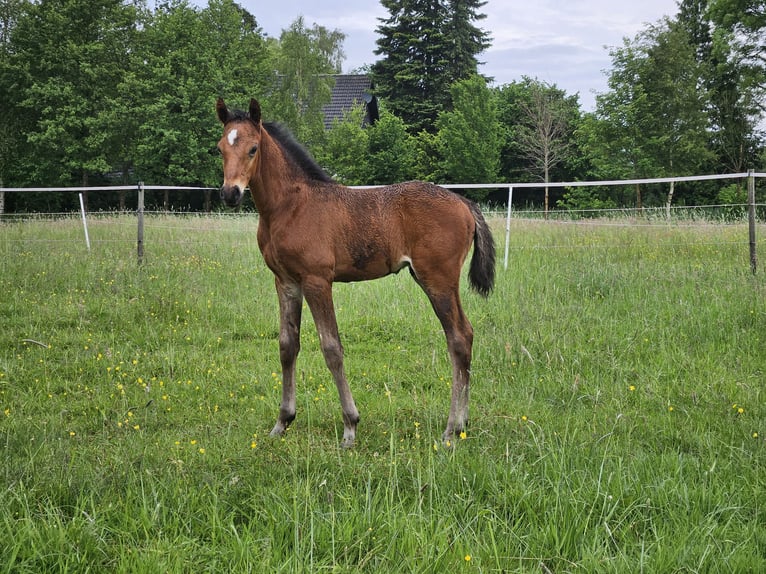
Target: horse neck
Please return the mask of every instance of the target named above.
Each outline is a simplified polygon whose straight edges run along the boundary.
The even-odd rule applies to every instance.
[[[284,207],[284,203],[289,200],[287,193],[294,179],[282,149],[266,130],[262,127],[260,144],[258,153],[259,157],[255,175],[251,178],[250,185],[255,205],[261,218],[269,218],[279,213],[280,209]]]

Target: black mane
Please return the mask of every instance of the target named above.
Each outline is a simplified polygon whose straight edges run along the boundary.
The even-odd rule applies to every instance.
[[[275,122],[264,122],[263,126],[272,138],[274,138],[286,153],[290,160],[305,173],[308,178],[315,181],[326,183],[333,183],[334,181],[319,165],[306,149],[298,142],[287,128],[280,124]]]

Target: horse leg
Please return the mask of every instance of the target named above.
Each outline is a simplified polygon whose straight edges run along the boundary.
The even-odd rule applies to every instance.
[[[442,438],[446,443],[458,436],[466,427],[468,420],[469,405],[470,371],[472,353],[473,329],[462,308],[460,301],[458,287],[443,293],[435,293],[424,287],[434,310],[441,323],[446,336],[448,350],[453,370],[451,400],[447,425]]]
[[[352,447],[354,443],[357,425],[360,417],[345,375],[343,361],[343,349],[339,335],[332,296],[332,284],[322,279],[309,279],[304,282],[303,290],[314,320],[320,340],[321,349],[328,367],[334,379],[338,391],[342,409],[344,426],[343,447]]]
[[[300,334],[302,303],[303,299],[300,287],[294,284],[284,282],[277,278],[276,287],[278,295],[280,312],[280,328],[279,337],[280,359],[282,370],[282,396],[279,414],[276,423],[271,432],[271,436],[281,436],[296,416],[295,381],[295,366],[300,347]]]

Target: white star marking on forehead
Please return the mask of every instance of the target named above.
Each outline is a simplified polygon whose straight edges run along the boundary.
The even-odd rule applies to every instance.
[[[233,147],[237,139],[238,129],[234,129],[229,132],[229,133],[227,137],[229,145]]]

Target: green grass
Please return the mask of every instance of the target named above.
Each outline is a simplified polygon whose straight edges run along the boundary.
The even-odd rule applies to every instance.
[[[284,439],[269,439],[280,397],[277,303],[272,278],[257,250],[253,217],[152,217],[147,224],[145,264],[136,265],[132,216],[91,219],[92,252],[87,254],[78,220],[0,223],[0,560],[0,572],[752,572],[766,571],[766,296],[763,272],[750,275],[746,228],[740,225],[624,226],[513,221],[509,270],[498,269],[497,288],[488,301],[466,291],[463,302],[475,328],[471,423],[466,438],[448,449],[438,441],[447,417],[450,372],[443,335],[427,301],[405,272],[379,281],[336,286],[336,304],[349,377],[362,418],[354,450],[339,449],[342,431],[337,395],[323,361],[309,311],[305,312],[299,368],[298,417]],[[502,262],[503,220],[494,221]]]

